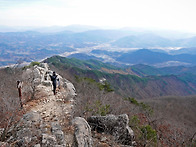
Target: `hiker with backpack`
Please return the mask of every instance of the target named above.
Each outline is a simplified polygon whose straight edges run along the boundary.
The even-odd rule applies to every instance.
[[[55,72],[54,71],[52,76],[51,74],[50,77],[52,82],[53,88],[53,92],[55,96],[56,93],[56,86],[57,80],[56,82],[57,76]]]

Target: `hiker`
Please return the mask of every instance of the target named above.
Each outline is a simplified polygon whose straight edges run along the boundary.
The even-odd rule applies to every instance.
[[[19,99],[21,107],[22,109],[23,107],[22,98],[22,94],[21,90],[23,82],[18,80],[17,83],[17,87],[19,94]]]
[[[55,96],[56,93],[56,80],[57,76],[55,72],[54,71],[52,76],[51,74],[50,76],[53,86],[53,90]]]

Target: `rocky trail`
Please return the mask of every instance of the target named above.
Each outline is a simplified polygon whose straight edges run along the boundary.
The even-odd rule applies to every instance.
[[[57,147],[64,146],[68,147],[73,145],[73,132],[74,130],[71,122],[73,114],[74,100],[75,94],[76,96],[74,85],[67,80],[63,79],[59,74],[58,77],[61,82],[60,87],[57,88],[56,96],[53,93],[52,88],[52,84],[49,76],[53,71],[49,70],[48,65],[42,62],[41,66],[36,66],[32,68],[26,70],[23,74],[23,81],[22,93],[24,98],[27,99],[33,95],[33,100],[24,103],[23,107],[23,111],[26,111],[22,118],[17,125],[12,127],[10,130],[10,135],[5,145],[10,146],[31,146],[40,147],[38,146],[46,147],[59,146]]]
[[[41,63],[40,65],[29,68],[25,70],[22,76],[23,83],[22,92],[24,105],[23,104],[23,109],[24,113],[21,119],[10,128],[7,134],[5,142],[0,142],[0,147],[107,147],[111,146],[118,147],[127,147],[134,146],[134,135],[131,129],[128,125],[129,120],[127,114],[116,116],[112,115],[106,116],[94,116],[90,117],[87,121],[81,117],[77,117],[73,118],[76,96],[76,91],[73,84],[67,80],[63,78],[57,73],[60,83],[60,84],[57,88],[56,94],[54,96],[52,89],[52,83],[49,76],[54,72],[51,71],[46,63]],[[24,100],[25,99],[28,101],[24,102]],[[120,145],[116,145],[119,143]]]
[[[42,121],[41,123],[42,137],[42,144],[53,145],[57,144],[60,145],[67,146],[71,146],[73,141],[73,129],[71,125],[72,113],[73,113],[74,101],[72,97],[68,99],[69,98],[62,96],[63,90],[59,89],[58,90],[56,95],[54,95],[51,89],[51,87],[47,87],[42,85],[40,88],[45,90],[46,94],[44,100],[42,97],[42,101],[35,106],[31,108],[31,112],[39,114]],[[42,92],[44,91],[39,91]]]

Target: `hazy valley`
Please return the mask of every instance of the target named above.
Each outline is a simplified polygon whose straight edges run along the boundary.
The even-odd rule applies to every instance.
[[[98,27],[97,30],[93,30],[93,28],[81,26],[72,26],[65,28],[47,28],[37,29],[33,29],[29,31],[19,32],[4,32],[0,33],[0,67],[18,62],[24,61],[28,62],[40,60],[53,55],[61,55],[65,57],[75,57],[81,59],[98,59],[107,62],[112,62],[118,64],[145,64],[163,67],[164,66],[176,66],[181,65],[190,66],[195,65],[195,56],[196,52],[195,49],[196,35],[192,34],[186,34],[174,32],[168,32],[167,36],[164,32],[142,31],[128,29],[110,30],[100,30]],[[149,51],[145,50],[139,51],[141,49],[148,49]],[[182,36],[178,38],[174,36]]]

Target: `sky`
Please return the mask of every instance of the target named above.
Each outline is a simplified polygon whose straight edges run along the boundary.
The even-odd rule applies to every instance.
[[[0,26],[32,26],[36,27],[43,26],[64,26],[76,24],[85,25],[89,25],[102,27],[104,26],[118,28],[126,27],[149,28],[185,31],[189,32],[196,33],[196,0],[0,0]]]

